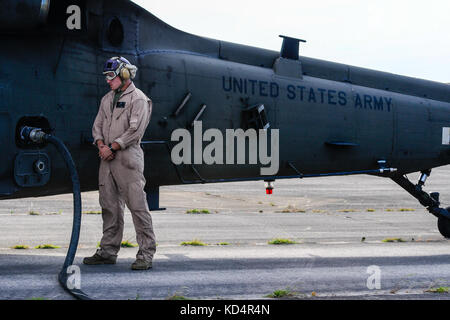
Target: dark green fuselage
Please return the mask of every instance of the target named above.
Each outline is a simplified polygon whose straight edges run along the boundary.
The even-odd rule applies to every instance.
[[[92,146],[91,129],[101,97],[109,91],[101,71],[104,61],[114,55],[123,55],[140,68],[134,84],[153,100],[153,115],[143,141],[170,141],[172,132],[179,128],[188,128],[203,105],[207,106],[201,117],[204,131],[213,127],[221,130],[242,128],[242,109],[253,105],[264,104],[271,129],[280,129],[280,176],[296,176],[293,166],[305,175],[378,169],[377,160],[386,160],[389,167],[397,168],[400,173],[408,173],[450,164],[450,146],[443,144],[443,128],[450,127],[450,85],[399,76],[302,57],[294,62],[279,58],[279,53],[190,35],[172,28],[129,1],[105,1],[82,1],[83,14],[87,16],[81,31],[71,32],[49,25],[41,29],[24,32],[0,32],[3,46],[0,52],[0,161],[0,193],[5,198],[25,197],[70,192],[71,186],[64,162],[52,146],[23,146],[17,140],[17,130],[20,125],[41,126],[48,124],[54,134],[66,143],[76,163],[83,191],[97,190],[98,158],[96,147]],[[181,184],[185,180],[198,180],[197,176],[188,165],[179,165],[177,174],[167,149],[161,144],[144,144],[147,184],[154,186]],[[51,176],[48,183],[38,188],[19,187],[15,181],[15,160],[20,153],[40,153],[46,153],[51,160]],[[260,178],[260,165],[195,165],[196,169],[202,178],[209,180],[243,178],[247,179]],[[112,45],[105,34],[109,23],[116,16],[123,23],[124,39],[120,45]],[[172,115],[189,92],[192,96],[176,117]],[[298,76],[292,76],[292,68],[298,68]],[[286,68],[277,69],[274,65],[278,62]]]

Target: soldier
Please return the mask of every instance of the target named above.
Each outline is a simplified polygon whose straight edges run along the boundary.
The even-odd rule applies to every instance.
[[[84,264],[92,265],[107,264],[115,264],[122,240],[124,224],[123,216],[125,203],[131,212],[139,248],[135,261],[131,266],[133,270],[146,270],[152,267],[152,260],[156,250],[155,236],[153,231],[152,220],[148,207],[144,190],[146,182],[143,174],[144,170],[144,156],[140,143],[150,120],[152,109],[152,102],[142,91],[137,88],[131,80],[136,76],[137,68],[123,57],[114,57],[106,62],[103,72],[110,87],[111,91],[103,97],[92,131],[94,143],[98,148],[101,161],[99,173],[99,201],[102,208],[103,234],[100,246],[94,256],[83,259]]]

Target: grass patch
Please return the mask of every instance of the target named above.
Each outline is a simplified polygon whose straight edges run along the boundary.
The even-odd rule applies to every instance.
[[[274,239],[268,242],[268,244],[273,245],[287,245],[296,244],[298,243],[289,239],[284,239],[276,238],[278,239]]]
[[[39,301],[50,300],[49,298],[41,297],[33,297],[27,300]]]
[[[181,245],[184,246],[206,246],[208,245],[199,240],[195,239],[194,240],[186,242],[182,242]]]
[[[57,211],[59,212],[52,212],[45,214],[48,215],[62,215],[62,210]]]
[[[445,293],[449,293],[449,289],[450,289],[449,287],[441,287],[437,288],[431,288],[425,291],[425,292],[436,293],[441,293],[439,294]]]
[[[311,212],[316,213],[324,213],[327,211],[323,210],[314,210]]]
[[[289,298],[295,297],[299,295],[300,294],[289,289],[284,289],[282,290],[276,290],[270,294],[269,294],[264,297],[272,298],[276,299]]]
[[[101,215],[102,213],[102,211],[85,211],[81,213],[84,213],[82,214],[91,215]]]
[[[373,209],[367,209],[366,212],[374,212],[377,210]]]
[[[60,210],[57,212],[53,212],[41,214],[42,213],[32,210],[31,209],[28,213],[28,215],[34,216],[49,215],[60,215],[62,214],[62,210]]]
[[[34,248],[37,249],[56,249],[60,248],[60,246],[56,246],[51,244],[45,244],[43,245],[39,245]]]
[[[382,242],[386,243],[390,243],[397,242],[397,243],[406,242],[403,239],[399,238],[389,238],[382,240]]]
[[[17,245],[13,247],[12,248],[12,249],[23,250],[29,249],[29,246],[25,245]]]
[[[343,213],[347,213],[358,212],[356,210],[352,209],[345,209],[337,211]]]
[[[400,208],[398,209],[388,208],[384,210],[387,212],[414,212],[417,210],[410,208]]]
[[[166,300],[178,301],[185,300],[190,300],[190,299],[176,293],[166,298]]]
[[[134,244],[130,242],[127,239],[126,241],[122,241],[121,243],[121,247],[124,248],[131,248],[138,247],[138,245],[136,244]]]
[[[306,210],[296,208],[295,206],[289,205],[289,206],[281,211],[277,211],[277,212],[282,213],[306,213]]]
[[[218,243],[217,245],[222,246],[227,246],[231,244],[227,242],[220,242],[222,243]]]
[[[211,214],[211,212],[209,210],[205,209],[200,209],[202,210],[197,209],[194,209],[186,211],[187,214]]]

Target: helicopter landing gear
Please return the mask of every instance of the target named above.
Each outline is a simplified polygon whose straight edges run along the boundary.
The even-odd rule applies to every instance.
[[[439,217],[438,220],[438,227],[439,231],[445,238],[450,239],[450,219],[443,217]],[[449,207],[445,210],[450,211],[450,207]]]
[[[429,194],[422,189],[427,179],[431,175],[431,170],[422,171],[422,174],[419,180],[418,184],[415,185],[409,181],[407,177],[397,175],[390,178],[399,185],[414,197],[432,214],[438,218],[438,227],[439,231],[445,238],[450,239],[450,207],[445,209],[440,207],[439,193],[433,193]]]

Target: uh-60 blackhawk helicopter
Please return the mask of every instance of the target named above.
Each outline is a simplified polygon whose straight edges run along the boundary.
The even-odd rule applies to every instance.
[[[358,174],[369,174],[392,179],[437,217],[439,230],[444,237],[450,238],[450,211],[441,207],[438,193],[426,193],[423,187],[433,168],[450,164],[450,85],[299,56],[301,39],[282,36],[282,49],[278,52],[192,35],[171,27],[129,0],[3,0],[0,15],[0,118],[0,199],[42,196],[98,189],[98,151],[93,148],[91,130],[101,98],[108,90],[102,74],[103,63],[112,56],[124,56],[140,69],[134,83],[153,100],[153,115],[142,144],[145,154],[148,202],[152,210],[159,210],[159,187],[171,185],[266,180],[269,194],[274,180]],[[404,175],[421,171],[419,182],[413,183]]]

